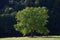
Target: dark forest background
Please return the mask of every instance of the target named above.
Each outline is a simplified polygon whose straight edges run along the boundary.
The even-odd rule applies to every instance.
[[[0,37],[13,37],[17,36],[15,37],[22,36],[22,34],[16,31],[13,26],[16,22],[16,20],[14,16],[15,16],[16,12],[20,11],[18,10],[23,10],[24,8],[28,6],[29,7],[39,7],[37,6],[43,7],[41,6],[47,7],[47,8],[49,12],[48,11],[49,16],[50,16],[48,20],[49,20],[48,24],[46,25],[47,27],[50,31],[51,32],[47,35],[60,35],[60,0],[0,0],[0,16],[1,14],[0,19]],[[41,34],[35,33],[32,35],[39,35]],[[35,2],[36,2],[36,3],[35,4]],[[3,14],[3,15],[2,16],[2,14]]]

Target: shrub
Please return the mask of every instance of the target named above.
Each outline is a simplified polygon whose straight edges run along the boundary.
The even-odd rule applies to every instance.
[[[36,31],[37,32],[41,34],[45,34],[45,35],[49,33],[49,31],[46,26],[45,28],[46,23],[47,25],[48,20],[47,20],[49,16],[48,15],[48,10],[44,7],[26,7],[26,8],[20,11],[19,10],[15,17],[17,21],[17,24],[14,25],[15,29],[23,34],[23,36],[24,36],[29,33],[32,32]]]

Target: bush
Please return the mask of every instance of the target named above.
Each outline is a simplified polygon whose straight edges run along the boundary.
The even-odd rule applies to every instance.
[[[37,7],[33,8],[35,7],[26,7],[26,8],[20,11],[18,11],[18,13],[16,15],[17,24],[14,25],[15,29],[23,34],[23,36],[24,36],[29,33],[32,32],[36,31],[37,32],[41,34],[44,34],[45,35],[49,33],[49,30],[44,26],[47,24],[48,20],[47,21],[48,17],[49,17],[47,12],[49,11],[44,7],[40,7],[36,8]]]

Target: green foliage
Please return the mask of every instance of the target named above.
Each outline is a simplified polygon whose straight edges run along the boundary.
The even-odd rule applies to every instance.
[[[42,34],[46,34],[44,35],[48,34],[49,31],[48,30],[45,26],[47,23],[48,22],[47,19],[49,17],[47,13],[49,11],[44,7],[40,7],[36,8],[30,7],[32,8],[28,7],[22,10],[23,11],[18,11],[18,13],[16,15],[17,24],[14,25],[15,29],[18,31],[22,32],[22,33],[24,36],[29,33],[32,32],[36,31],[37,32]]]

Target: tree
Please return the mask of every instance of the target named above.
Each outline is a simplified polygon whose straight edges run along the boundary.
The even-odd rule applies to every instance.
[[[44,7],[33,8],[32,6],[31,8],[29,7],[25,8],[24,10],[20,11],[18,11],[18,13],[16,15],[17,24],[14,25],[15,29],[23,34],[23,36],[24,36],[29,33],[32,32],[36,31],[37,32],[42,34],[46,34],[44,35],[48,34],[49,31],[48,30],[45,26],[47,23],[47,18],[49,17],[47,13],[48,12],[46,8]]]

